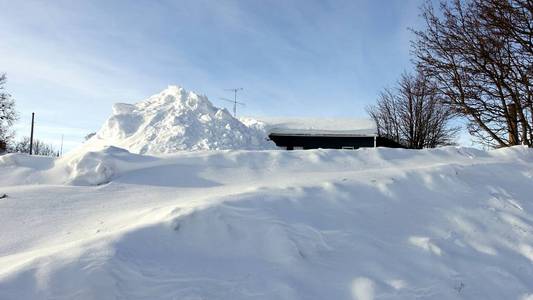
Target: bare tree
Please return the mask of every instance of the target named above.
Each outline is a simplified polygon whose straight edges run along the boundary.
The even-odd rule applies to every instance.
[[[9,93],[5,92],[5,84],[7,80],[6,73],[0,75],[0,151],[5,150],[7,145],[13,137],[13,132],[11,129],[11,127],[17,118],[17,114],[15,110],[15,105],[14,101]]]
[[[417,38],[413,43],[412,48],[419,68],[428,75],[449,107],[467,119],[469,132],[482,143],[489,146],[502,147],[523,144],[533,146],[533,92],[531,79],[533,72],[532,32],[533,24],[533,2],[528,0],[454,0],[450,3],[441,1],[439,14],[429,1],[422,7],[422,16],[427,27],[423,30],[414,31]]]
[[[35,138],[33,141],[33,151],[32,151],[34,155],[49,156],[56,157],[54,156],[59,156],[59,152],[50,144],[47,144]],[[19,141],[14,143],[10,152],[23,153],[29,153],[30,147],[30,137],[24,137]]]
[[[367,107],[367,112],[376,123],[379,135],[387,137],[409,148],[418,149],[434,147],[453,144],[459,129],[449,125],[455,114],[443,106],[436,89],[421,72],[415,75],[403,74],[400,79],[395,89],[385,89],[381,94],[375,105]]]

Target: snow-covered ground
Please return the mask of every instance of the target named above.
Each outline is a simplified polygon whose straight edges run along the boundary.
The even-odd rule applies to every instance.
[[[521,147],[487,152],[468,148],[447,148],[421,151],[394,149],[279,151],[196,151],[157,156],[138,155],[119,148],[110,147],[96,152],[79,151],[57,160],[16,154],[0,156],[0,195],[6,193],[8,197],[0,200],[0,299],[488,299],[533,299],[533,150]]]
[[[171,87],[137,104],[115,104],[112,114],[97,134],[83,145],[60,159],[12,154],[0,156],[0,196],[7,194],[0,202],[0,299],[360,299],[533,299],[533,150],[521,147],[486,152],[468,148],[446,148],[421,151],[394,149],[279,151],[265,138],[271,132],[375,134],[373,124],[369,120],[289,118],[234,118],[225,110],[213,106],[206,97],[176,86]]]

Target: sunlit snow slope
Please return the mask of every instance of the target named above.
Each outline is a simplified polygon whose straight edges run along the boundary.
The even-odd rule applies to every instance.
[[[421,151],[394,149],[279,151],[238,151],[186,152],[158,157],[133,154],[121,149],[112,147],[97,152],[79,153],[58,160],[20,155],[0,155],[0,195],[6,193],[8,197],[0,200],[0,299],[532,299],[533,288],[533,150],[521,147],[487,152],[465,148],[449,148]]]

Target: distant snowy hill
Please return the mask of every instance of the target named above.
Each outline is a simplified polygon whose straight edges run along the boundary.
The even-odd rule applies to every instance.
[[[89,149],[100,149],[105,146],[114,146],[127,149],[131,152],[143,154],[155,154],[170,153],[182,150],[269,149],[274,147],[273,143],[267,140],[264,132],[246,126],[224,109],[217,108],[205,96],[194,93],[177,86],[170,86],[166,89],[136,104],[130,104],[118,103],[113,106],[113,113],[94,137],[89,140],[82,148]]]

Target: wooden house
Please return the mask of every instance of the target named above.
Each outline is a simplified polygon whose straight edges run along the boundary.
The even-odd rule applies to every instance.
[[[388,147],[399,148],[403,146],[387,138],[378,135],[373,121],[368,119],[341,119],[337,118],[327,119],[305,118],[269,118],[264,121],[267,126],[268,137],[279,147],[289,150],[306,149],[354,149],[372,147]]]

